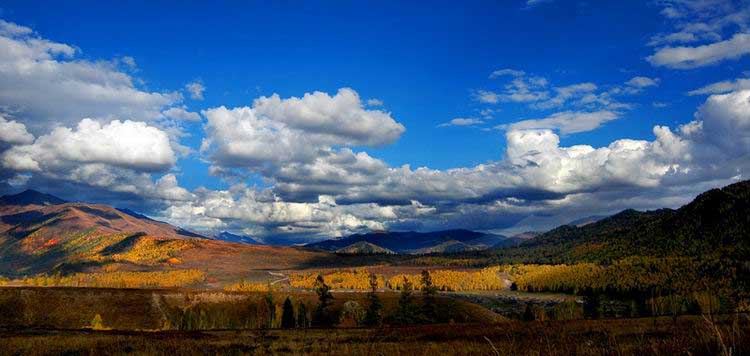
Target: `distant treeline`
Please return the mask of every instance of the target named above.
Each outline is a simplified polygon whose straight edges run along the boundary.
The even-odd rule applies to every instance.
[[[587,315],[594,316],[605,314],[616,316],[667,315],[732,312],[737,311],[746,312],[750,311],[746,286],[745,272],[730,264],[726,264],[721,261],[708,261],[682,257],[659,258],[647,257],[630,257],[615,262],[609,265],[601,265],[590,263],[582,263],[570,265],[514,265],[507,270],[513,281],[512,289],[530,292],[553,292],[577,294],[583,296]],[[607,305],[621,310],[604,312]]]
[[[433,270],[430,273],[434,287],[441,291],[498,290],[508,288],[500,274],[502,267],[490,267],[475,271]],[[324,275],[326,279],[333,289],[341,289],[370,290],[369,279],[370,272],[363,268],[351,270],[338,271]],[[376,275],[379,289],[401,290],[405,279],[416,281],[421,278],[421,274],[399,274],[388,278],[382,275]],[[317,274],[309,273],[305,274],[290,274],[291,287],[309,289],[313,287]]]
[[[548,265],[524,264],[503,265],[474,270],[430,270],[429,275],[431,286],[436,291],[479,291],[512,289],[525,292],[543,292],[572,294],[580,296],[584,302],[585,314],[590,317],[695,314],[703,313],[750,312],[750,297],[748,290],[750,263],[737,263],[732,260],[712,259],[707,260],[688,257],[627,257],[608,264],[584,263]],[[197,270],[171,270],[159,272],[120,272],[78,273],[67,275],[41,275],[11,280],[0,280],[0,284],[7,283],[15,285],[125,288],[146,288],[199,286],[205,282],[205,274]],[[403,291],[408,280],[412,284],[422,279],[422,274],[400,274],[389,276],[374,274],[364,268],[333,271],[322,276],[315,273],[296,273],[289,275],[289,284],[296,289],[316,290],[321,286],[320,277],[324,278],[326,286],[330,289]],[[225,290],[241,292],[269,292],[270,284],[245,281],[225,286]]]
[[[435,288],[441,291],[472,291],[512,289],[527,292],[548,292],[581,295],[588,309],[587,315],[594,317],[600,315],[623,316],[691,314],[739,311],[750,312],[747,272],[750,266],[746,263],[741,265],[719,260],[703,260],[686,257],[628,257],[609,264],[586,263],[549,265],[519,264],[489,267],[474,271],[435,270],[429,271]],[[332,272],[324,276],[334,289],[368,290],[368,272],[365,268]],[[402,288],[404,279],[417,280],[419,276],[399,274],[388,278],[377,274],[378,289],[398,290]],[[315,274],[292,274],[289,281],[294,288],[311,289],[315,280]],[[513,282],[508,287],[506,280]]]
[[[198,270],[188,269],[186,270],[176,270],[145,272],[131,272],[123,271],[88,273],[77,273],[66,275],[57,274],[49,275],[39,275],[10,280],[0,277],[0,285],[6,284],[28,286],[57,287],[85,287],[108,288],[152,288],[181,287],[202,284],[205,280],[205,273]]]

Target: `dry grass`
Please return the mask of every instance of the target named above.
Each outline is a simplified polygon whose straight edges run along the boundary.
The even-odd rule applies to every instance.
[[[265,293],[130,289],[46,288],[7,288],[0,288],[0,354],[48,355],[53,354],[122,354],[126,353],[183,355],[202,354],[256,354],[415,355],[436,354],[481,355],[493,354],[508,355],[641,355],[645,354],[738,355],[750,353],[750,323],[746,313],[708,317],[692,316],[669,318],[618,319],[524,322],[504,319],[476,304],[444,298],[439,301],[450,305],[453,323],[370,329],[355,328],[271,330],[257,328],[262,322],[250,320],[265,297]],[[164,324],[176,310],[195,312],[193,316],[206,314],[205,323],[195,324],[203,331],[158,331],[175,328],[180,324]],[[316,302],[316,294],[307,292],[276,292],[273,298],[277,306],[289,295],[296,303],[305,303],[311,311]],[[350,299],[365,304],[363,293],[336,293],[334,310]],[[391,314],[396,308],[399,293],[381,293],[385,314]]]
[[[261,292],[229,292],[214,290],[146,289],[120,289],[37,287],[2,287],[0,291],[0,328],[29,329],[80,329],[89,327],[96,314],[100,316],[103,326],[116,330],[193,330],[253,328],[269,324],[269,314],[265,309],[267,293]],[[504,319],[487,309],[469,302],[450,298],[438,298],[438,305],[444,309],[446,320],[451,319],[458,322],[493,323]],[[286,298],[290,297],[295,305],[303,303],[308,311],[313,311],[317,304],[316,293],[299,291],[275,291],[273,295],[273,306],[280,308]],[[333,311],[339,312],[346,301],[354,301],[362,305],[368,305],[364,293],[334,293]],[[378,293],[384,306],[383,315],[388,316],[396,312],[399,293]],[[282,314],[277,313],[277,320]]]
[[[675,321],[669,318],[554,322],[544,323],[507,322],[496,324],[470,324],[415,326],[396,328],[364,329],[245,330],[237,331],[187,332],[47,331],[0,332],[2,342],[0,353],[36,355],[51,354],[122,354],[126,353],[183,355],[202,354],[248,354],[419,355],[441,354],[460,355],[603,355],[643,355],[648,354],[665,355],[712,355],[726,353],[741,355],[749,352],[748,343],[750,336],[747,319],[734,321],[731,317],[715,321],[708,328],[700,317],[682,317]]]

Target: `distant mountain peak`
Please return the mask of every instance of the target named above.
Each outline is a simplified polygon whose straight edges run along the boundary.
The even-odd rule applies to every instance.
[[[28,189],[20,193],[11,195],[5,195],[0,198],[0,205],[54,205],[67,203],[67,201],[52,195],[44,193],[31,189]]]
[[[255,239],[249,236],[245,235],[241,235],[235,234],[227,231],[223,231],[213,237],[215,240],[219,240],[229,242],[241,243],[253,245],[262,245],[262,243]]]

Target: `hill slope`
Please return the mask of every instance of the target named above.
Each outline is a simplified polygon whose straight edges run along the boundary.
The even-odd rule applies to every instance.
[[[164,222],[157,221],[129,210],[120,210],[104,205],[79,202],[67,202],[53,196],[33,191],[27,191],[20,194],[0,197],[0,275],[11,277],[41,273],[110,270],[153,270],[198,268],[205,271],[213,278],[228,278],[247,273],[254,268],[292,268],[314,261],[325,261],[326,255],[292,248],[257,246],[208,239],[202,236]]]
[[[610,261],[629,256],[682,256],[743,259],[747,260],[750,256],[750,181],[744,181],[719,189],[715,189],[702,193],[690,203],[676,210],[666,209],[644,212],[629,210],[583,226],[563,225],[516,247],[496,251],[497,258],[530,262],[569,262],[590,261],[599,262]]]
[[[27,191],[15,196],[5,196],[0,199],[0,232],[18,238],[23,238],[32,235],[50,235],[61,236],[74,232],[92,229],[99,234],[108,234],[128,232],[133,233],[137,232],[171,238],[192,238],[201,236],[159,221],[154,220],[127,210],[120,210],[104,205],[75,202],[69,203],[48,195],[34,192],[34,196],[43,198],[45,203],[40,203],[36,200],[29,203]],[[20,200],[18,195],[24,195]]]

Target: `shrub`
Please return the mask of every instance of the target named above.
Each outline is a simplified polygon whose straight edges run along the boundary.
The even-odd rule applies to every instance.
[[[340,315],[339,322],[340,325],[349,327],[358,326],[362,325],[365,315],[365,310],[358,302],[354,301],[346,301],[343,305]]]

